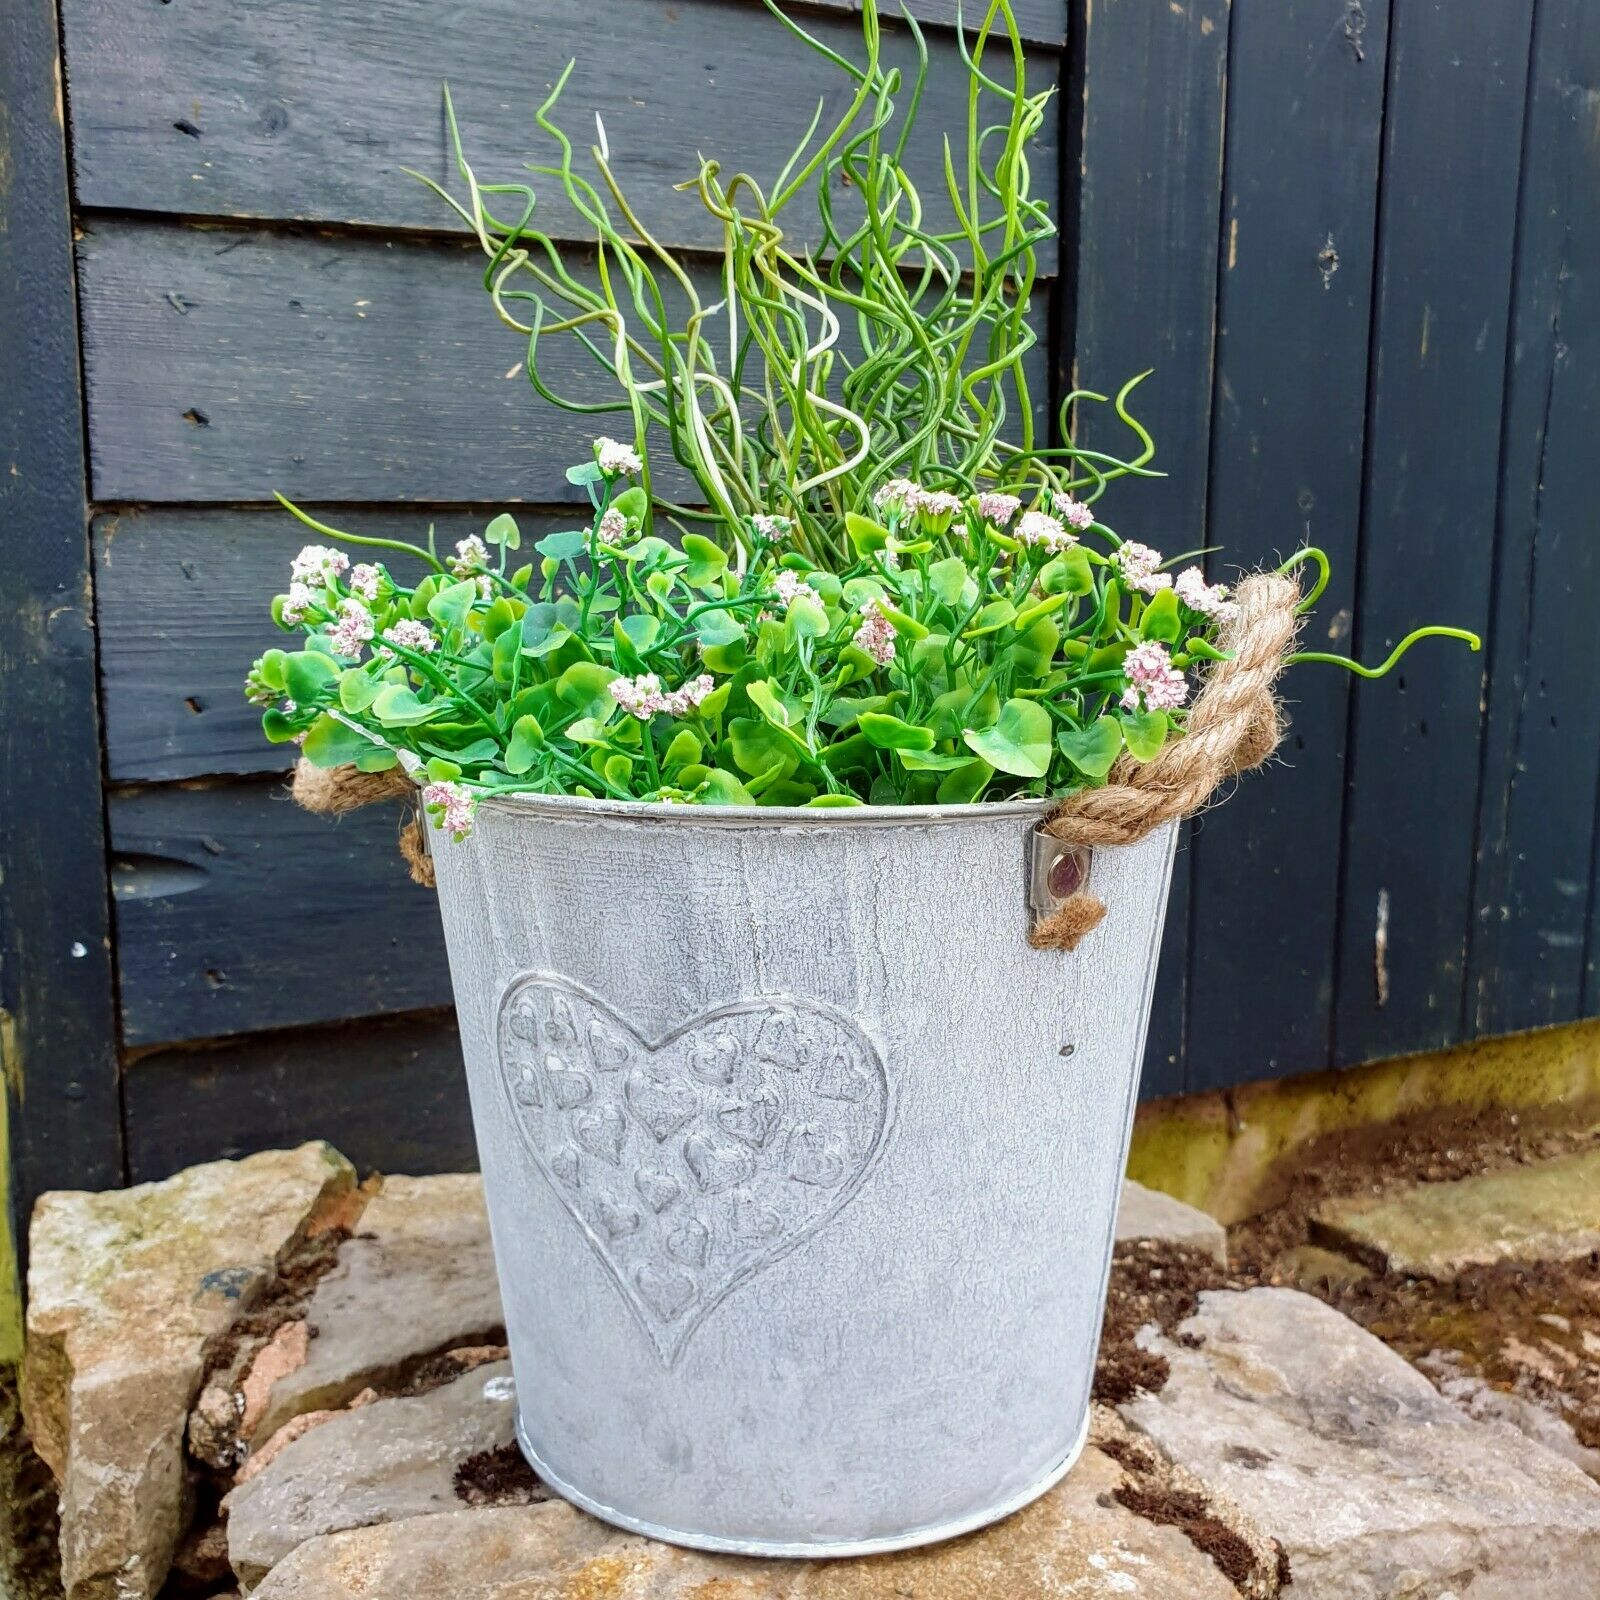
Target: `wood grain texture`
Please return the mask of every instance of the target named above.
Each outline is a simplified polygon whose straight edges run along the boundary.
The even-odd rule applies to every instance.
[[[1223,547],[1211,565],[1251,567],[1277,561],[1306,541],[1328,550],[1336,574],[1308,627],[1307,646],[1341,652],[1349,647],[1359,525],[1378,167],[1389,15],[1384,0],[1353,8],[1344,0],[1288,0],[1282,5],[1236,9],[1231,32],[1224,225],[1207,546]],[[1247,780],[1194,829],[1194,914],[1187,1086],[1191,1091],[1327,1065],[1332,1018],[1347,707],[1352,681],[1335,669],[1307,664],[1284,682],[1294,724],[1278,764]]]
[[[9,1205],[19,1243],[35,1196],[50,1187],[101,1187],[122,1181],[123,1170],[84,477],[84,446],[55,9],[50,0],[20,0],[5,7],[5,44],[0,50],[0,306],[0,546],[0,1066],[10,1114],[0,1107],[0,1132],[9,1124],[10,1164],[0,1137],[0,1204]],[[14,1360],[8,1328],[12,1231],[0,1222],[0,1357]]]
[[[179,1041],[447,1005],[451,996],[434,895],[411,884],[395,847],[402,809],[397,803],[373,806],[335,821],[299,810],[279,783],[263,781],[204,786],[165,786],[116,792],[109,805],[124,1039],[130,1046]]]
[[[1067,348],[1072,385],[1112,393],[1135,372],[1155,368],[1133,405],[1158,442],[1156,462],[1167,478],[1119,484],[1102,503],[1108,520],[1122,534],[1170,551],[1201,545],[1205,530],[1229,8],[1227,0],[1196,0],[1171,6],[1139,0],[1103,0],[1082,10],[1077,25],[1073,149],[1079,159],[1067,207],[1077,251],[1076,301]],[[1147,1093],[1171,1093],[1183,1088],[1190,852],[1180,845],[1146,1064]],[[1125,452],[1129,439],[1116,422],[1089,412],[1080,438]]]
[[[107,773],[113,782],[157,781],[214,775],[286,772],[293,763],[294,747],[269,745],[261,734],[259,711],[243,701],[243,675],[256,655],[284,641],[267,616],[267,599],[285,585],[289,562],[308,537],[301,525],[276,507],[245,509],[154,507],[102,514],[94,520],[94,541]],[[440,550],[481,529],[497,508],[435,510],[309,507],[314,515],[355,534],[394,537],[425,545],[429,525],[434,525]],[[517,517],[526,543],[574,520],[565,513],[523,512]],[[392,568],[405,573],[403,557]]]
[[[1380,659],[1415,624],[1438,620],[1483,632],[1487,629],[1518,178],[1530,33],[1529,7],[1512,5],[1465,8],[1435,0],[1396,0],[1391,33],[1363,532],[1355,641],[1357,655]],[[1483,664],[1457,646],[1434,644],[1411,655],[1392,678],[1353,695],[1334,1061],[1341,1064],[1445,1046],[1461,1036],[1478,787]],[[1443,204],[1444,196],[1471,196],[1471,204]]]
[[[212,217],[324,220],[455,231],[463,226],[444,203],[402,169],[412,168],[462,194],[443,114],[441,82],[451,85],[468,156],[484,182],[533,181],[542,225],[554,238],[587,240],[592,230],[565,198],[557,179],[528,175],[524,165],[559,161],[558,145],[537,127],[535,115],[569,61],[577,63],[554,117],[576,145],[579,170],[604,187],[588,156],[601,116],[617,180],[655,236],[674,245],[721,246],[721,226],[694,194],[674,194],[674,186],[694,177],[702,153],[770,185],[802,138],[820,99],[835,116],[847,109],[854,86],[845,73],[787,32],[759,3],[686,0],[667,5],[628,0],[487,0],[451,14],[407,0],[358,5],[338,0],[278,0],[272,4],[105,5],[95,0],[65,0],[79,204]],[[950,32],[928,37],[932,67],[909,168],[939,225],[952,216],[943,181],[941,136],[965,137],[968,72]],[[796,19],[850,60],[864,55],[859,21],[834,8]],[[814,195],[804,195],[785,214],[793,238],[808,244],[822,237]],[[917,62],[914,42],[904,27],[885,30],[884,60],[910,76]],[[1045,193],[1054,186],[1053,118],[1033,154]],[[1055,52],[1038,48],[1032,66],[1041,87],[1059,70]]]
[[[1600,406],[1600,130],[1594,114],[1594,86],[1600,82],[1600,10],[1573,0],[1543,0],[1539,10],[1523,157],[1511,353],[1503,446],[1491,668],[1469,982],[1469,1030],[1491,1034],[1571,1020],[1584,1011],[1584,960],[1600,766],[1600,680],[1579,665],[1590,657],[1600,590],[1600,542],[1595,535],[1600,486],[1591,436]]]
[[[102,501],[266,501],[276,489],[299,501],[571,502],[577,493],[565,479],[566,466],[589,457],[594,434],[623,427],[621,419],[567,414],[538,399],[521,371],[527,342],[499,322],[481,288],[481,258],[463,242],[179,226],[163,222],[103,220],[89,228],[78,248],[95,499]],[[541,352],[541,366],[556,390],[582,398],[608,400],[617,391],[579,344],[564,341]],[[1042,342],[1030,357],[1036,394],[1044,395],[1050,358]],[[707,304],[718,299],[714,264],[701,260],[699,290]],[[665,472],[659,481],[670,494],[687,491],[684,474]],[[1041,286],[1034,311],[1041,326],[1048,318],[1048,289]]]
[[[443,1010],[365,1021],[352,1025],[269,1032],[198,1048],[159,1050],[137,1058],[127,1069],[125,1089],[131,1182],[157,1181],[193,1164],[327,1138],[362,1171],[414,1174],[470,1170],[477,1166],[454,1014]]]

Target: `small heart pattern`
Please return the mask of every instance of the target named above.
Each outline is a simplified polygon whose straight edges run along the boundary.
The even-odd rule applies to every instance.
[[[657,1041],[650,1041],[598,997],[561,977],[529,972],[514,979],[501,998],[497,1056],[510,1112],[539,1168],[610,1274],[664,1364],[672,1365],[699,1324],[722,1300],[827,1222],[859,1188],[881,1147],[887,1119],[888,1085],[878,1054],[856,1026],[828,1007],[789,998],[752,999],[716,1009]]]

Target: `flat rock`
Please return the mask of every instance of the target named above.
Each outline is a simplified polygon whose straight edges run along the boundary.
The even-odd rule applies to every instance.
[[[300,1345],[287,1332],[280,1339],[270,1384],[244,1379],[253,1425],[246,1433],[248,1441],[263,1442],[295,1414],[342,1406],[369,1385],[391,1380],[421,1358],[459,1346],[481,1344],[498,1337],[503,1318],[480,1179],[475,1173],[425,1178],[388,1177],[361,1214],[358,1233],[341,1247],[337,1264],[317,1284],[304,1314],[309,1337]],[[278,1359],[291,1345],[299,1354],[293,1365]]]
[[[821,1562],[760,1561],[692,1552],[618,1532],[558,1501],[527,1507],[447,1513],[332,1535],[300,1545],[255,1592],[255,1600],[403,1600],[449,1595],[450,1600],[855,1600],[1206,1600],[1240,1600],[1234,1585],[1177,1530],[1142,1519],[1113,1500],[1123,1470],[1092,1446],[1061,1485],[1014,1517],[971,1536],[924,1549],[864,1559]]]
[[[264,1469],[235,1488],[226,1499],[229,1561],[247,1591],[300,1544],[324,1534],[458,1508],[453,1481],[456,1468],[474,1454],[513,1445],[516,1405],[509,1361],[478,1367],[452,1382],[418,1397],[385,1399],[331,1417],[285,1447]]]
[[[1600,1153],[1599,1149],[1445,1183],[1420,1183],[1383,1196],[1343,1198],[1324,1207],[1315,1220],[1325,1240],[1362,1254],[1390,1271],[1442,1280],[1452,1278],[1464,1267],[1505,1261],[1555,1261],[1581,1257],[1600,1248]]]
[[[1172,1339],[1148,1329],[1141,1338],[1170,1362],[1171,1375],[1159,1394],[1141,1395],[1118,1409],[1167,1456],[1263,1525],[1284,1545],[1292,1566],[1294,1600],[1440,1600],[1452,1593],[1480,1600],[1593,1600],[1600,1570],[1600,1489],[1575,1467],[1499,1422],[1474,1420],[1438,1393],[1424,1376],[1375,1338],[1320,1302],[1294,1290],[1257,1289],[1242,1293],[1210,1290]]]
[[[1115,1231],[1116,1240],[1155,1239],[1202,1250],[1225,1266],[1227,1261],[1227,1242],[1224,1226],[1204,1212],[1160,1191],[1150,1189],[1128,1178],[1123,1184]]]
[[[191,1168],[169,1180],[106,1193],[52,1192],[38,1201],[31,1230],[24,1406],[33,1441],[60,1486],[62,1577],[69,1600],[147,1600],[164,1580],[187,1514],[183,1432],[212,1348],[273,1282],[278,1268],[302,1239],[327,1224],[356,1179],[350,1164],[324,1143]]]

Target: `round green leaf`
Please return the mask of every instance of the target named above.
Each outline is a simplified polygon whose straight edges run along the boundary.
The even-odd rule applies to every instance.
[[[1061,732],[1057,741],[1063,753],[1080,772],[1091,778],[1105,777],[1123,748],[1123,726],[1113,716],[1103,715],[1085,728]]]
[[[894,716],[875,712],[863,712],[858,719],[859,730],[878,748],[906,751],[932,751],[935,742],[934,735],[930,728],[914,725]]]
[[[1152,760],[1165,747],[1170,725],[1168,713],[1164,710],[1146,710],[1122,714],[1120,719],[1122,732],[1129,752],[1140,762]]]
[[[995,768],[1011,775],[1032,778],[1045,776],[1051,760],[1051,723],[1049,715],[1042,707],[1031,701],[1013,698],[1005,701],[995,726],[983,731],[966,730],[962,736],[970,748]]]
[[[516,549],[520,547],[520,531],[514,518],[508,513],[501,513],[492,519],[485,528],[484,538],[487,543],[493,545],[502,545],[509,549]]]

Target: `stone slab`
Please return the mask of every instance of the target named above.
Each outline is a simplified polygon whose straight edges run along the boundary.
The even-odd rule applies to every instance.
[[[188,1413],[202,1382],[209,1352],[270,1285],[288,1252],[354,1189],[354,1171],[341,1155],[321,1143],[196,1167],[162,1182],[99,1194],[60,1192],[41,1197],[32,1224],[23,1404],[35,1446],[61,1485],[61,1570],[68,1600],[149,1600],[165,1579],[187,1512],[183,1440]]]
[[[1061,1486],[1014,1517],[971,1536],[929,1548],[864,1559],[823,1562],[760,1561],[693,1552],[623,1534],[559,1502],[517,1508],[447,1513],[327,1536],[299,1546],[254,1592],[256,1600],[404,1600],[447,1595],[453,1600],[1240,1600],[1234,1585],[1176,1529],[1143,1520],[1114,1501],[1122,1469],[1092,1446]]]
[[[1171,1460],[1226,1497],[1283,1543],[1291,1562],[1293,1600],[1441,1600],[1450,1593],[1481,1600],[1590,1600],[1600,1591],[1600,1489],[1576,1467],[1499,1422],[1474,1420],[1438,1393],[1423,1375],[1372,1336],[1319,1301],[1291,1289],[1256,1289],[1245,1292],[1210,1291],[1172,1339],[1150,1330],[1140,1337],[1170,1363],[1171,1375],[1160,1393],[1136,1397],[1118,1410]]]
[[[229,1561],[247,1591],[304,1541],[337,1531],[458,1509],[453,1483],[456,1467],[473,1455],[514,1444],[515,1392],[509,1361],[480,1367],[429,1393],[412,1398],[385,1399],[331,1417],[285,1447],[265,1468],[234,1489],[226,1499]]]
[[[1506,1261],[1572,1260],[1600,1249],[1600,1153],[1599,1149],[1443,1183],[1421,1183],[1378,1197],[1350,1197],[1330,1203],[1317,1214],[1317,1228],[1325,1241],[1359,1253],[1389,1271],[1441,1280],[1452,1278],[1464,1267]]]
[[[318,1282],[304,1314],[308,1333],[303,1360],[256,1387],[247,1443],[263,1442],[297,1414],[344,1405],[364,1388],[391,1379],[421,1358],[459,1346],[481,1344],[498,1335],[503,1318],[480,1179],[475,1173],[423,1178],[389,1177],[366,1206],[356,1235],[342,1246],[336,1266]]]
[[[1157,1239],[1202,1250],[1223,1265],[1227,1262],[1226,1232],[1222,1224],[1204,1212],[1160,1191],[1151,1189],[1130,1179],[1124,1181],[1115,1230],[1116,1240]]]

